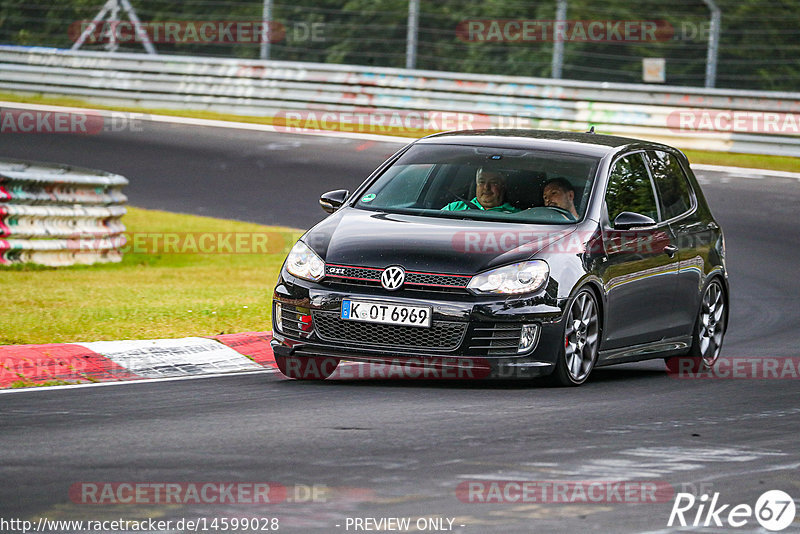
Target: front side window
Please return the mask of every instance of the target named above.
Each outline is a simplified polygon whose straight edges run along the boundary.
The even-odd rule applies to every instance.
[[[648,151],[648,158],[657,190],[663,219],[666,220],[671,219],[689,211],[693,205],[691,189],[687,178],[677,158],[672,154],[661,151]]]
[[[641,153],[635,153],[623,157],[615,163],[610,174],[606,195],[606,204],[608,211],[609,220],[612,224],[616,217],[624,211],[633,212],[650,217],[655,221],[659,220],[655,197],[647,169]]]
[[[413,146],[392,165],[360,195],[354,207],[367,210],[450,218],[500,220],[514,222],[557,224],[573,223],[583,217],[598,165],[600,159],[594,157],[537,150],[498,148],[425,143]],[[564,190],[557,203],[544,197],[544,190],[554,188],[553,183]]]

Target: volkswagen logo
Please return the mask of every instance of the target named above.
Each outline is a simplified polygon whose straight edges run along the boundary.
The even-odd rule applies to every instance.
[[[381,276],[381,284],[386,290],[393,291],[400,289],[404,283],[405,277],[405,272],[403,268],[399,266],[390,266],[384,270]]]

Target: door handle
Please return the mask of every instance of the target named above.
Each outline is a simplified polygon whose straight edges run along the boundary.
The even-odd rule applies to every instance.
[[[677,246],[673,245],[669,245],[665,246],[663,250],[670,258],[674,257],[674,256],[677,252],[679,250]]]

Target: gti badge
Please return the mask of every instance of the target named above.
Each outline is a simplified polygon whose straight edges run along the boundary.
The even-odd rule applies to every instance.
[[[394,291],[401,288],[405,279],[405,272],[403,268],[399,266],[390,266],[384,270],[381,276],[381,283],[384,288],[390,291]]]

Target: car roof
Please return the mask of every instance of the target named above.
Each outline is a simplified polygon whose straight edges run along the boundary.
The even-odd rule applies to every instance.
[[[522,129],[486,129],[443,132],[425,137],[416,142],[422,144],[446,144],[495,147],[500,148],[534,149],[573,153],[600,157],[628,149],[643,148],[676,150],[671,147],[643,140],[592,133],[584,133],[548,130]]]

